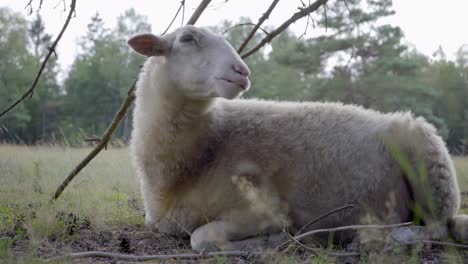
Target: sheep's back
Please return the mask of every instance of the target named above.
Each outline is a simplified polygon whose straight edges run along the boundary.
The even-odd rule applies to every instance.
[[[396,192],[406,191],[404,178],[398,165],[388,152],[384,139],[395,125],[401,126],[405,122],[413,122],[414,118],[408,113],[385,114],[357,106],[334,103],[309,103],[277,102],[254,100],[220,100],[217,106],[218,118],[225,135],[228,149],[225,153],[236,153],[228,157],[233,162],[240,160],[252,160],[262,168],[267,175],[273,175],[289,203],[294,203],[293,207],[305,212],[315,211],[320,212],[352,202],[367,200],[380,195],[390,195],[393,186]],[[316,208],[308,208],[312,203]]]

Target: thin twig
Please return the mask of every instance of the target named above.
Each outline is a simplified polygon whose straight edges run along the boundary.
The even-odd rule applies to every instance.
[[[164,31],[161,35],[165,35],[172,25],[178,16],[179,12],[181,11],[185,4],[185,0],[181,0],[180,5],[172,20]]]
[[[309,227],[315,223],[331,215],[344,210],[355,207],[355,205],[353,204],[349,204],[332,210],[314,219],[305,225],[296,232],[295,236],[299,235],[300,234]]]
[[[328,29],[328,25],[327,12],[327,7],[326,2],[323,6],[324,10],[325,24],[325,30],[327,33]]]
[[[106,130],[103,136],[99,142],[91,152],[73,169],[62,183],[57,189],[53,196],[52,200],[56,200],[61,194],[64,190],[75,177],[102,149],[107,148],[108,143],[113,133],[126,115],[132,104],[135,99],[134,88],[135,90],[136,80],[134,82],[130,89],[129,95],[123,103],[109,126]]]
[[[232,26],[228,28],[224,31],[223,30],[223,34],[225,34],[229,31],[235,28],[245,26],[254,26],[258,25],[250,22],[246,22],[248,23],[240,23]],[[266,30],[261,27],[258,28],[265,33],[267,35],[270,33],[266,31]]]
[[[461,249],[468,249],[468,245],[460,244],[456,243],[437,241],[431,240],[427,240],[421,239],[423,240],[417,240],[401,243],[395,246],[390,247],[384,249],[384,252],[390,252],[396,249],[397,248],[405,247],[411,245],[420,244],[433,246],[432,245],[454,247]]]
[[[262,252],[238,251],[222,251],[218,252],[198,253],[185,253],[179,254],[159,255],[155,255],[139,256],[127,254],[116,253],[95,251],[91,251],[89,252],[85,252],[73,253],[51,258],[44,261],[47,262],[52,262],[70,259],[95,258],[109,258],[115,260],[147,261],[152,260],[161,260],[176,259],[180,260],[185,259],[201,259],[215,257],[217,256],[222,257],[236,257],[257,256],[262,254]]]
[[[252,39],[256,32],[260,27],[266,19],[268,19],[269,16],[273,10],[276,6],[279,1],[280,0],[273,0],[271,4],[267,10],[260,18],[255,26],[251,31],[247,37],[238,49],[237,52],[240,54],[245,48],[250,41]]]
[[[355,16],[354,16],[352,11],[349,6],[347,2],[347,0],[343,0],[344,3],[347,10],[348,10],[349,16],[351,18],[358,28],[359,31],[359,28],[360,24],[358,20],[356,20]]]
[[[53,8],[55,9],[62,3],[63,3],[64,9],[65,12],[66,10],[66,5],[65,0],[62,0],[58,2],[57,3]]]
[[[211,1],[212,0],[203,0],[199,5],[192,15],[190,19],[188,20],[187,25],[194,25]]]
[[[29,0],[28,3],[24,8],[25,9],[29,10],[27,11],[28,15],[31,15],[33,11],[33,9],[32,4],[33,0]]]
[[[309,23],[310,19],[312,21],[313,27],[314,29],[315,27],[315,23],[312,17],[309,12],[307,17],[306,26],[304,31],[303,34],[300,35],[299,38],[300,39],[307,34]],[[301,0],[302,8],[306,8],[308,6],[303,2],[305,1]],[[310,0],[309,1],[309,6],[310,4]]]
[[[352,12],[350,8],[349,7],[349,6],[347,2],[347,0],[343,0],[346,8],[348,10],[350,18],[351,16],[352,18]]]
[[[300,234],[309,227],[315,223],[331,215],[341,211],[344,210],[355,207],[356,206],[352,204],[348,204],[348,205],[343,206],[332,210],[314,219],[313,219],[302,227],[296,232],[294,236],[298,236]],[[277,246],[275,250],[279,250],[284,247],[291,243],[287,241]],[[285,232],[292,242],[300,244],[300,241],[295,240],[293,236],[292,236],[287,232]],[[290,249],[288,247],[286,250]]]
[[[315,248],[308,246],[301,242],[297,240],[292,236],[288,233],[287,234],[287,235],[290,240],[291,244],[296,244],[306,249],[315,253],[324,254],[329,255],[335,257],[348,257],[358,256],[361,254],[354,252],[342,252],[334,250],[328,250],[321,248]],[[275,250],[279,250],[281,246],[280,246],[275,249]]]
[[[411,225],[414,222],[408,222],[404,223],[387,225],[355,225],[343,226],[334,228],[322,229],[318,229],[301,234],[293,237],[288,234],[290,240],[283,243],[275,248],[275,252],[280,250],[287,245],[291,245],[291,243],[299,244],[301,246],[312,251],[317,251],[321,249],[313,248],[309,247],[301,243],[301,239],[307,236],[311,236],[320,233],[325,233],[341,231],[346,230],[350,230],[373,229],[385,229]],[[334,253],[341,254],[340,252],[336,252]],[[333,211],[329,212],[332,213]],[[352,254],[354,253],[349,253]],[[355,256],[357,255],[352,255]]]
[[[107,147],[107,144],[116,128],[117,128],[128,112],[132,104],[135,99],[134,91],[137,80],[135,80],[129,90],[127,98],[125,100],[101,139],[100,143],[96,145],[94,149],[71,171],[67,177],[57,189],[52,198],[51,201],[56,200],[61,194],[64,190],[80,171],[103,149]],[[203,0],[198,7],[192,16],[189,20],[187,24],[194,24],[198,19],[201,15],[211,0]],[[73,0],[74,2],[77,0]]]
[[[293,23],[298,20],[304,17],[318,9],[321,5],[325,4],[328,0],[318,0],[316,1],[306,8],[302,9],[294,14],[294,15],[273,31],[263,39],[255,46],[240,56],[244,59],[250,56],[256,52],[265,45],[282,32],[287,28]]]
[[[49,51],[44,59],[38,72],[29,90],[26,91],[17,101],[0,113],[0,117],[1,117],[15,107],[29,96],[29,98],[31,98],[33,94],[37,84],[48,61],[52,54],[54,53],[55,49],[63,35],[68,26],[70,21],[73,16],[75,9],[76,4],[76,0],[72,0],[70,6],[70,10],[68,14],[67,18],[59,34],[49,49]]]
[[[91,251],[89,252],[81,252],[68,254],[46,259],[45,262],[51,262],[75,259],[90,258],[108,258],[114,260],[122,260],[137,261],[162,260],[177,259],[175,260],[192,259],[201,259],[219,256],[220,257],[236,257],[259,256],[265,253],[257,251],[256,252],[244,251],[228,251],[201,253],[185,253],[179,254],[157,255],[138,256],[134,255],[96,251]],[[359,253],[351,252],[341,252],[309,247],[300,242],[291,236],[295,243],[299,243],[303,247],[310,250],[315,253],[327,254],[336,257],[340,257],[359,256]],[[446,246],[451,246],[464,249],[468,249],[468,245],[457,244],[455,243],[443,242],[428,240],[419,240],[411,242],[414,244],[419,243]],[[363,225],[358,227],[375,228],[383,228],[396,227],[397,225],[375,226],[377,225]],[[355,227],[351,228],[356,230],[356,226],[350,226],[340,228],[351,229],[350,227]],[[402,226],[402,223],[398,226]]]
[[[415,240],[417,241],[412,241],[408,243],[411,244],[415,244],[420,243],[425,244],[429,244],[441,246],[451,246],[463,249],[468,249],[468,245],[461,244],[448,242],[435,241],[431,240]]]
[[[182,13],[181,26],[185,25],[184,24],[185,14],[185,0],[180,0],[184,2],[182,9]]]
[[[355,225],[343,226],[334,228],[320,229],[312,230],[294,237],[295,240],[299,240],[305,237],[315,235],[321,233],[326,233],[342,231],[347,230],[352,230],[373,229],[387,229],[400,227],[412,225],[414,223],[412,222],[407,222],[403,223],[386,225]]]

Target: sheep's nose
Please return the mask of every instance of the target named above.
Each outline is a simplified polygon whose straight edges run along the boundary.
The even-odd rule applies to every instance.
[[[250,75],[250,71],[247,66],[240,64],[234,64],[233,66],[232,64],[232,69],[233,67],[234,71],[245,77],[249,76]]]

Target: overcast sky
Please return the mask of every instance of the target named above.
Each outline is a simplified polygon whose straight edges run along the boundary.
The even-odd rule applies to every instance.
[[[462,44],[468,44],[468,0],[394,0],[393,3],[396,14],[384,21],[401,27],[406,35],[405,39],[423,53],[430,55],[441,45],[449,57],[453,58],[454,53]],[[116,17],[127,9],[133,8],[140,14],[147,15],[154,33],[159,33],[163,31],[172,18],[179,5],[180,0],[77,0],[77,9],[76,14],[59,45],[59,61],[64,68],[68,68],[77,52],[76,40],[85,34],[91,17],[98,11],[104,20],[107,27],[114,27],[116,23]],[[224,0],[214,0],[197,23],[197,25],[214,25],[225,19],[236,21],[239,16],[249,16],[255,22],[269,6],[272,0],[229,0],[226,4]],[[63,12],[63,4],[61,0],[45,0],[40,14],[44,16],[47,32],[55,37],[60,30],[66,17],[67,13]],[[266,24],[270,25],[278,25],[291,16],[300,4],[300,0],[281,0]],[[0,7],[6,6],[18,12],[27,14],[25,7],[29,0],[0,0]],[[201,0],[186,0],[186,20],[190,15]],[[303,32],[306,21],[304,20],[293,25],[291,29],[299,34]],[[317,28],[309,30],[308,36],[313,36],[324,32]],[[40,0],[34,0],[33,3],[37,4]],[[27,18],[32,19],[33,15]],[[71,2],[67,0],[67,5]],[[180,26],[180,21],[176,22]]]

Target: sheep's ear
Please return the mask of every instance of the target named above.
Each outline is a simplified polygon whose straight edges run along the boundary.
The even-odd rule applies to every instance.
[[[160,56],[167,55],[169,52],[171,47],[170,43],[166,39],[156,36],[152,34],[139,34],[141,35],[136,35],[130,38],[126,43],[138,53],[145,56]]]

